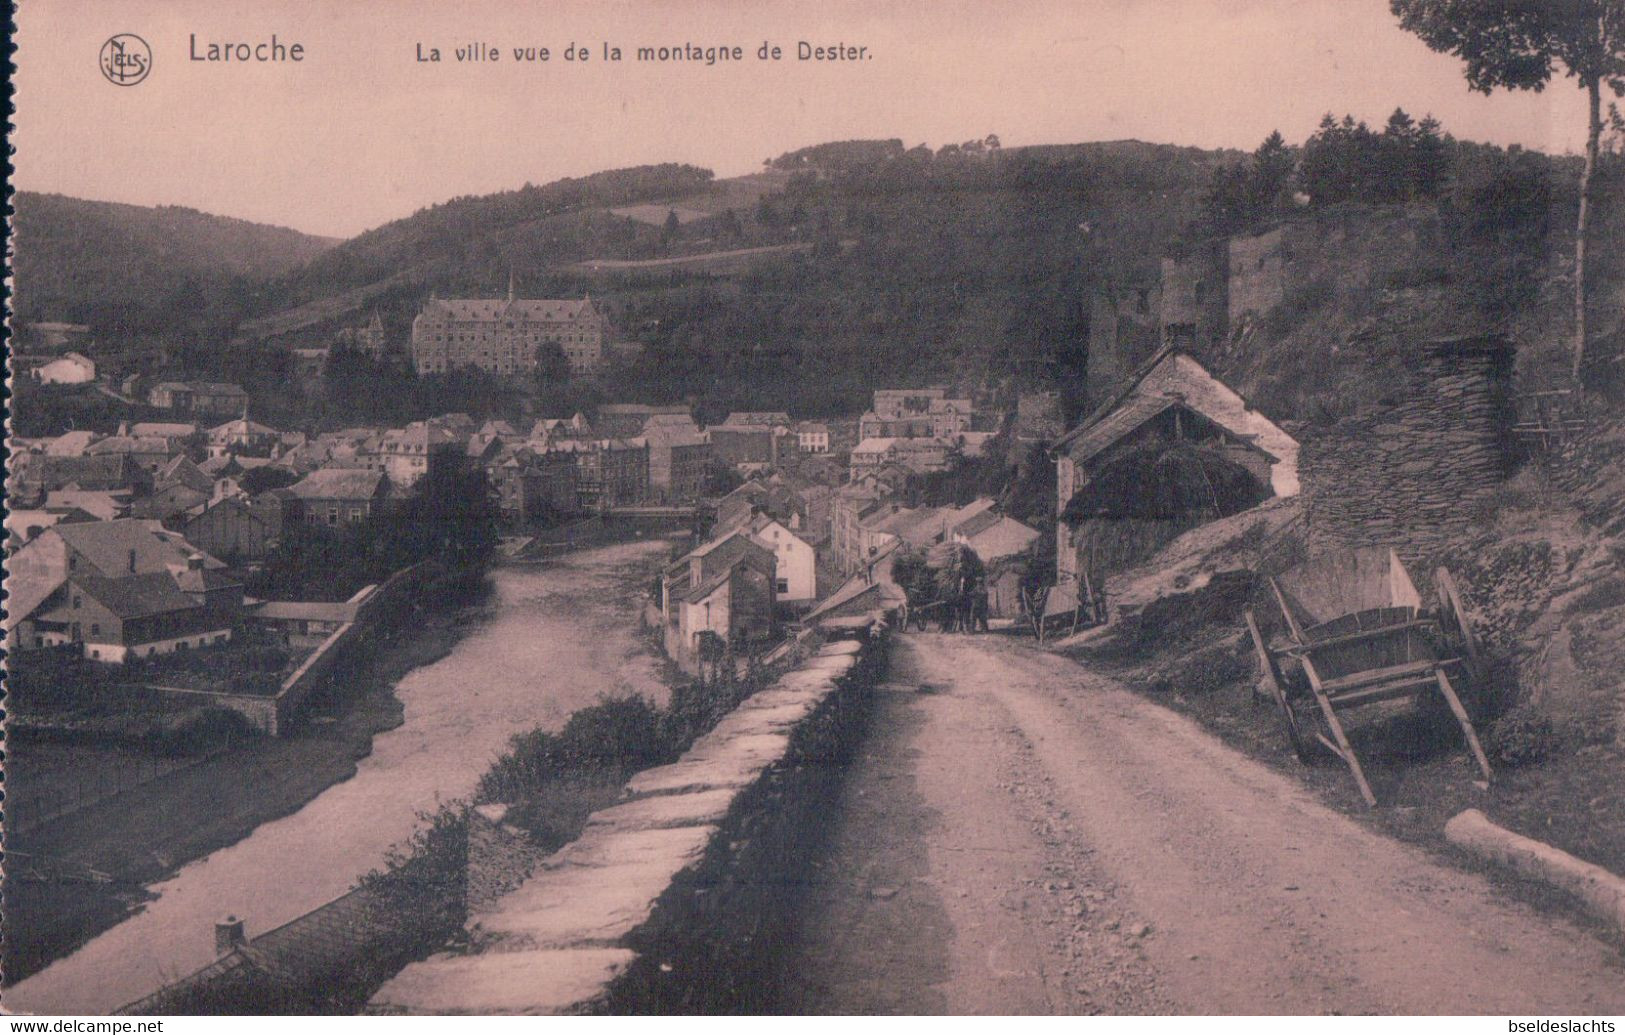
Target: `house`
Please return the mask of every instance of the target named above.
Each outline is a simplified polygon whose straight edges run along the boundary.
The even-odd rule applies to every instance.
[[[896,610],[906,603],[906,593],[887,577],[870,578],[867,574],[855,574],[801,618],[801,624],[812,626],[828,621]]]
[[[262,509],[237,498],[225,498],[213,502],[194,513],[185,514],[178,524],[178,530],[187,540],[208,553],[235,562],[264,560],[281,531],[281,523],[263,513]]]
[[[736,411],[729,413],[723,424],[730,426],[787,428],[793,423],[787,413],[780,411]]]
[[[241,387],[234,384],[206,382],[169,382],[156,383],[148,392],[148,401],[153,407],[178,412],[205,415],[226,415],[243,413],[249,404],[249,397]]]
[[[488,479],[497,493],[500,509],[505,519],[512,523],[522,525],[575,512],[578,506],[577,467],[574,456],[565,452],[536,452],[526,447],[504,446],[501,452],[484,465]]]
[[[461,436],[437,420],[410,423],[405,429],[387,431],[379,443],[378,450],[383,471],[393,484],[401,488],[408,488],[427,475],[431,469],[458,464],[465,453],[467,434]]]
[[[64,489],[46,493],[42,505],[47,509],[78,509],[90,514],[96,521],[111,521],[127,516],[135,496],[128,490],[88,490]]]
[[[180,537],[163,532],[153,521],[121,520],[53,524],[8,558],[7,646],[24,649],[75,644],[94,660],[116,661],[220,642],[229,637],[242,587],[219,572],[223,563],[199,552]]]
[[[802,421],[795,425],[798,448],[802,454],[822,454],[830,451],[830,430],[826,423]]]
[[[717,502],[715,523],[717,528],[731,528],[741,526],[756,514],[765,514],[778,520],[789,529],[799,531],[803,526],[804,506],[795,490],[781,482],[771,482],[752,478]]]
[[[49,349],[84,343],[89,339],[90,331],[89,325],[56,321],[38,321],[27,324],[27,330],[37,337],[39,346]]]
[[[1106,574],[1137,563],[1186,530],[1249,508],[1272,496],[1288,497],[1298,493],[1298,443],[1177,346],[1165,346],[1135,372],[1124,388],[1050,448],[1057,467],[1057,583],[1071,583],[1086,569],[1097,586]]]
[[[873,392],[871,412],[882,419],[889,419],[928,412],[931,402],[946,398],[946,389],[940,386],[916,389],[878,389]]]
[[[280,434],[277,429],[241,417],[211,428],[208,432],[208,450],[211,458],[237,453],[257,454],[266,457],[279,440]]]
[[[755,543],[773,552],[776,562],[775,592],[777,601],[794,604],[809,604],[816,599],[816,550],[811,543],[771,516],[759,514],[735,530],[746,532]]]
[[[47,440],[44,449],[46,455],[71,457],[84,456],[87,450],[100,437],[96,432],[85,430],[73,430],[51,439]]]
[[[319,646],[342,627],[355,621],[360,609],[359,603],[353,600],[344,602],[267,601],[250,606],[245,613],[245,618],[257,626],[275,634],[288,646],[310,648]]]
[[[142,470],[154,475],[182,452],[171,439],[160,437],[138,437],[131,435],[116,435],[98,440],[86,448],[84,456],[128,455]]]
[[[1039,532],[1020,522],[987,509],[952,527],[950,539],[970,546],[984,563],[1024,554],[1040,536]]]
[[[72,575],[55,605],[40,611],[34,621],[39,636],[80,645],[85,658],[112,663],[226,642],[231,638],[232,617],[228,611],[208,607],[182,591],[169,573],[162,572],[109,578],[91,573]]]
[[[187,422],[137,422],[129,426],[128,434],[138,437],[154,437],[170,439],[178,443],[197,434],[200,430],[198,424]]]
[[[357,469],[325,468],[313,472],[287,489],[300,500],[305,523],[332,527],[361,523],[381,510],[389,492],[390,481],[382,473]]]
[[[703,494],[709,465],[713,455],[710,441],[696,430],[686,430],[678,423],[658,422],[655,417],[645,424],[644,438],[649,448],[649,487],[655,498],[667,501],[681,501],[697,499]],[[683,421],[692,429],[693,422],[685,416]]]
[[[204,492],[212,492],[214,479],[203,471],[186,456],[181,455],[173,458],[155,473],[155,487],[162,487],[173,484],[179,484]]]
[[[878,486],[855,483],[839,488],[830,502],[830,532],[831,557],[838,571],[849,573],[860,568],[868,556],[867,545],[864,540],[862,522],[882,509],[891,507],[888,493]]]
[[[32,371],[33,379],[46,384],[84,384],[94,382],[96,375],[96,365],[93,360],[77,352],[69,352],[64,355],[43,364]]]
[[[702,545],[667,567],[662,577],[662,609],[665,621],[664,640],[666,651],[684,671],[698,672],[705,661],[719,660],[710,652],[731,647],[736,654],[746,653],[773,635],[776,598],[776,560],[774,554],[741,531],[732,531]]]
[[[780,425],[757,423],[724,424],[707,427],[706,432],[716,458],[741,469],[761,469],[778,463],[781,457],[794,452],[794,438],[789,432],[788,423]]]
[[[946,470],[951,466],[956,450],[955,444],[947,439],[927,438],[871,438],[863,440],[850,454],[849,463],[851,478],[856,480],[888,464],[899,464],[918,474],[927,474]]]
[[[698,427],[694,426],[690,409],[683,405],[655,405],[635,403],[610,403],[599,406],[593,426],[600,437],[631,438],[640,436],[646,426],[655,418],[661,418],[656,424],[667,423],[698,432]]]
[[[21,510],[7,509],[3,523],[7,534],[7,550],[16,550],[40,535],[45,530],[59,523],[95,521],[100,519],[77,507],[55,507]]]
[[[53,456],[48,454],[28,453],[13,457],[8,486],[14,497],[26,501],[53,491],[65,490],[143,492],[151,488],[153,475],[126,453],[116,453],[94,456]]]
[[[130,517],[141,519],[149,519],[167,523],[195,508],[200,508],[209,502],[213,494],[213,485],[209,491],[201,491],[179,483],[172,483],[154,490],[151,494],[134,499],[130,504],[127,512]]]
[[[577,509],[588,512],[638,504],[647,500],[649,488],[650,448],[643,439],[624,440],[604,439],[583,441],[566,439],[555,444],[553,451],[568,453],[577,465]]]

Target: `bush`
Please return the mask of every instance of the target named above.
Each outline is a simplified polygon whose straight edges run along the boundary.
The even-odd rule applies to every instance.
[[[643,696],[630,695],[603,701],[574,713],[554,740],[555,757],[566,767],[578,769],[618,769],[625,772],[640,770],[664,762],[667,753],[661,730],[660,712]]]
[[[1173,670],[1173,689],[1188,694],[1204,694],[1252,682],[1256,671],[1250,657],[1239,657],[1232,644],[1226,643],[1195,652]]]
[[[1527,705],[1510,710],[1492,724],[1485,739],[1485,749],[1493,764],[1513,768],[1541,763],[1563,747],[1566,739],[1556,723],[1548,716]]]
[[[645,698],[633,695],[606,700],[574,713],[557,735],[538,728],[511,738],[510,747],[480,779],[475,798],[482,802],[518,802],[543,790],[551,781],[578,776],[619,778],[666,761],[670,754],[661,713]]]

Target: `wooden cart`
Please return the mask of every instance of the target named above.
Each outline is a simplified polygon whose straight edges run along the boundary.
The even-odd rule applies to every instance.
[[[1280,635],[1271,645],[1251,610],[1245,616],[1261,669],[1261,682],[1283,716],[1299,759],[1308,761],[1316,739],[1347,764],[1367,804],[1375,806],[1376,800],[1345,731],[1341,714],[1366,705],[1440,695],[1460,725],[1468,747],[1487,780],[1492,772],[1457,688],[1482,686],[1480,652],[1453,578],[1444,567],[1436,570],[1437,607],[1427,610],[1397,553],[1385,548],[1364,548],[1332,554],[1308,562],[1268,582],[1282,619]],[[1307,734],[1316,713],[1323,728]],[[1307,718],[1300,713],[1314,704]]]

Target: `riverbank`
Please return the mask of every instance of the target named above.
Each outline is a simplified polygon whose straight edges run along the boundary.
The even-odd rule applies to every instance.
[[[49,861],[51,868],[78,874],[93,871],[111,878],[108,882],[6,880],[0,964],[7,986],[20,981],[123,920],[150,898],[145,887],[174,875],[183,865],[242,840],[260,825],[294,813],[331,786],[354,777],[358,761],[371,753],[374,735],[400,726],[404,714],[392,686],[409,672],[444,657],[485,607],[480,603],[442,615],[429,616],[408,635],[393,636],[374,661],[364,687],[344,701],[328,697],[313,702],[310,717],[292,737],[262,737],[40,827],[8,837],[7,850]],[[15,768],[70,748],[47,744],[19,744],[9,748],[8,766]]]
[[[392,847],[408,839],[424,814],[473,793],[480,776],[511,744],[512,736],[535,728],[560,729],[574,712],[607,696],[642,694],[659,706],[668,696],[653,655],[636,630],[636,618],[651,581],[665,562],[668,544],[648,541],[570,553],[547,565],[521,570],[500,567],[492,571],[490,604],[469,616],[450,653],[432,664],[420,665],[395,682],[393,695],[404,710],[404,722],[376,736],[353,776],[327,788],[287,816],[262,823],[247,836],[194,862],[149,888],[144,907],[4,992],[7,1009],[39,1014],[98,1014],[116,1010],[213,961],[211,927],[227,912],[244,920],[249,938],[281,927],[350,891],[357,876],[386,863]],[[204,800],[188,807],[206,816],[217,808]],[[412,620],[405,637],[421,638]]]

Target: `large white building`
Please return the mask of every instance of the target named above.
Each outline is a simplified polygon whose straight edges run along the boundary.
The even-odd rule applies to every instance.
[[[476,367],[496,374],[525,374],[535,369],[540,348],[555,343],[563,352],[574,374],[590,373],[598,366],[603,352],[605,332],[604,320],[589,297],[578,300],[533,300],[516,298],[511,282],[506,299],[429,299],[413,322],[412,351],[414,366],[420,374],[447,372],[462,367]]]

